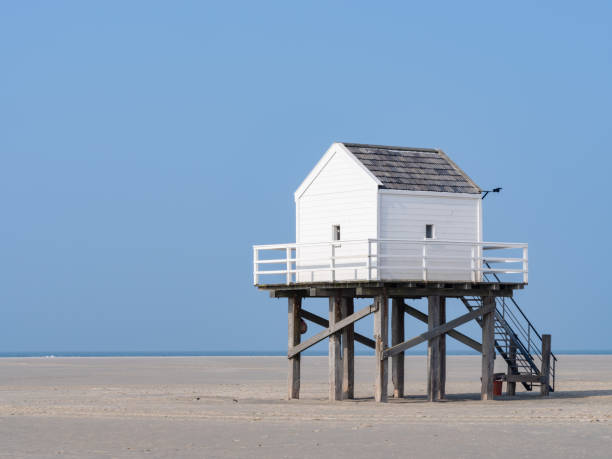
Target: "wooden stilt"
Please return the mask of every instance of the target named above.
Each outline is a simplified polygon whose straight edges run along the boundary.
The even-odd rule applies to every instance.
[[[509,354],[508,356],[510,361],[508,365],[508,369],[507,374],[508,378],[507,385],[507,395],[512,396],[516,395],[516,381],[510,381],[510,376],[516,374],[517,370],[516,369],[516,350],[517,352],[516,346],[512,343],[510,343],[509,348]]]
[[[375,353],[376,366],[375,385],[375,400],[378,402],[387,402],[388,394],[388,359],[383,357],[383,352],[388,344],[388,298],[384,295],[378,295],[375,299],[377,309],[374,314],[374,339],[376,344]]]
[[[446,345],[445,334],[441,334],[428,340],[428,401],[442,400],[445,396],[446,362]],[[430,296],[428,299],[428,328],[431,330],[445,323],[446,319],[445,309],[445,298],[438,296]]]
[[[487,313],[482,316],[482,374],[481,379],[482,383],[481,390],[481,400],[493,400],[494,361],[495,356],[494,339],[494,328],[495,310]],[[483,306],[495,305],[495,296],[482,297]]]
[[[342,354],[343,366],[342,389],[342,393],[343,399],[354,399],[354,343],[355,339],[354,334],[354,323],[342,329]],[[341,302],[342,318],[345,318],[354,313],[354,298],[343,297]]]
[[[392,312],[391,323],[392,345],[398,344],[404,341],[405,338],[404,333],[404,306],[402,298],[392,298]],[[394,398],[402,398],[404,395],[404,352],[400,352],[392,357],[392,379],[394,387]]]
[[[342,332],[339,331],[329,336],[329,397],[330,401],[338,400],[342,400],[342,374],[343,370],[341,354],[341,336]],[[329,323],[331,327],[341,320],[341,297],[337,296],[329,298]]]
[[[551,346],[551,334],[542,334],[542,354],[541,379],[540,393],[544,396],[548,396],[550,391],[550,368]]]
[[[300,321],[301,297],[297,296],[288,297],[288,344],[289,350],[300,343]],[[300,371],[301,355],[297,354],[289,359],[288,386],[288,399],[298,399],[300,390]]]

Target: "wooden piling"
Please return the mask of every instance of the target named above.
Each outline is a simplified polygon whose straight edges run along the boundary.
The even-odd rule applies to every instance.
[[[428,340],[428,379],[427,386],[428,400],[433,401],[442,400],[445,396],[446,364],[446,343],[445,334],[441,334]],[[446,322],[446,315],[445,298],[438,296],[428,296],[428,327],[430,331]]]
[[[383,352],[388,344],[388,300],[386,295],[379,295],[375,297],[376,306],[376,310],[374,314],[374,340],[376,344],[375,353],[376,366],[375,385],[375,392],[374,397],[377,402],[387,402],[388,394],[388,359],[383,357]]]
[[[481,388],[481,400],[493,400],[494,363],[495,354],[494,341],[494,331],[495,309],[490,312],[482,315],[482,365]],[[490,306],[495,304],[495,297],[491,296],[482,297],[483,306]]]
[[[512,396],[516,395],[516,381],[511,381],[509,376],[516,374],[517,370],[516,369],[516,351],[517,353],[516,345],[510,342],[509,349],[509,355],[508,355],[510,362],[508,365],[507,377],[507,395]]]
[[[341,354],[341,331],[329,335],[329,401],[342,400],[342,382],[343,368]],[[329,324],[331,328],[342,319],[341,310],[341,296],[329,297]]]
[[[403,342],[405,338],[404,325],[405,307],[403,298],[392,298],[391,336],[392,346]],[[392,357],[392,379],[394,387],[394,398],[402,398],[404,395],[404,352],[402,352]]]
[[[288,344],[289,350],[300,343],[300,323],[301,297],[297,296],[292,296],[288,298]],[[288,399],[298,399],[300,390],[300,370],[301,358],[299,354],[289,358],[288,387]]]
[[[343,399],[354,399],[354,343],[355,339],[354,328],[354,323],[344,328],[342,332],[342,358],[343,366],[342,389],[342,395]],[[354,313],[354,299],[351,297],[344,297],[341,301],[341,308],[342,318],[345,318]]]
[[[541,381],[540,392],[542,396],[548,396],[550,391],[550,369],[551,347],[551,334],[542,334],[542,350]]]

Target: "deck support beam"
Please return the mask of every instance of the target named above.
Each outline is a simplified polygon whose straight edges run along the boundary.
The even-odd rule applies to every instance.
[[[333,334],[341,331],[345,327],[361,319],[374,312],[375,305],[370,305],[347,317],[339,321],[334,324],[330,324],[328,328],[312,336],[293,348],[289,349],[288,356],[290,358],[297,354],[302,352],[319,342]]]
[[[436,336],[431,337],[428,341],[428,374],[427,393],[429,401],[438,401],[444,399],[445,395],[446,365],[446,347],[445,332]],[[446,311],[445,298],[440,296],[430,296],[428,299],[428,329],[431,331],[443,325],[446,321]]]
[[[480,353],[482,352],[482,347],[480,343],[464,334],[453,329],[452,329],[447,332],[448,336],[453,338]],[[404,303],[404,311],[411,316],[416,318],[422,322],[428,324],[428,315],[423,313],[417,309]]]
[[[494,296],[486,296],[482,298],[483,308],[490,308],[490,312],[483,314],[482,319],[482,365],[481,388],[481,400],[493,400],[494,363],[495,354],[494,339],[495,300]]]
[[[341,353],[341,332],[337,331],[329,335],[329,401],[342,400],[342,370],[343,372]],[[341,296],[329,297],[329,321],[331,330],[342,319],[341,308]]]
[[[404,315],[404,310],[405,306],[402,298],[392,298],[392,305],[391,330],[391,342],[392,346],[403,342],[405,338]],[[400,352],[392,357],[392,378],[394,389],[394,398],[403,398],[404,394],[404,352]]]
[[[354,399],[354,324],[350,324],[342,330],[342,360],[343,366],[342,389],[342,399]],[[353,298],[345,298],[347,297],[341,299],[341,311],[343,319],[354,313],[354,302]]]
[[[386,295],[378,295],[375,299],[375,305],[376,309],[374,315],[374,340],[376,345],[375,352],[376,367],[375,382],[375,392],[374,397],[377,402],[387,402],[388,394],[388,360],[384,353],[388,344],[388,299]]]
[[[329,328],[329,321],[326,319],[304,309],[301,309],[301,317],[325,328]],[[354,332],[354,340],[372,349],[375,349],[375,345],[374,340],[361,334]],[[352,297],[347,300],[352,301]]]
[[[551,334],[542,334],[542,353],[541,378],[540,392],[542,396],[548,396],[550,391],[550,369],[551,347]]]
[[[288,346],[289,350],[300,343],[300,321],[301,297],[297,296],[293,296],[288,298]],[[300,390],[300,370],[301,358],[300,353],[294,356],[289,358],[288,387],[288,399],[298,399]]]
[[[488,305],[471,311],[459,317],[444,323],[441,325],[392,347],[383,352],[383,357],[386,358],[408,349],[439,335],[448,333],[451,330],[457,327],[489,312],[494,311],[495,307],[494,303]]]

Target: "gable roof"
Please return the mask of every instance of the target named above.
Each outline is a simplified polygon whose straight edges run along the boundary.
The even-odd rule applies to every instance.
[[[434,149],[401,147],[348,143],[342,143],[382,184],[381,188],[386,189],[421,191],[465,193],[480,194],[481,190],[443,151]]]

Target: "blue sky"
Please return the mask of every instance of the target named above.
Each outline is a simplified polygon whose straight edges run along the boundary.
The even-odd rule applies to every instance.
[[[612,318],[609,293],[611,200],[610,169],[612,86],[612,8],[609,2],[522,2],[502,5],[488,2],[66,2],[3,2],[0,8],[0,197],[2,216],[0,228],[0,351],[242,350],[283,350],[286,345],[286,304],[252,287],[251,244],[294,240],[293,192],[333,140],[442,148],[482,187],[504,186],[502,193],[484,201],[484,240],[529,242],[530,246],[530,284],[517,298],[538,328],[553,335],[553,349],[612,349],[608,326]],[[408,320],[408,334],[423,329]],[[460,314],[460,304],[449,308],[449,316]],[[311,308],[324,311],[320,301]]]

